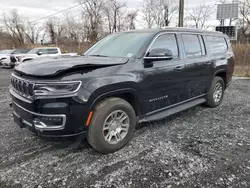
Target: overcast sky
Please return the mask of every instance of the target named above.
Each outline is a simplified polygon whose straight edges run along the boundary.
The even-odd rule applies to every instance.
[[[13,9],[17,9],[20,14],[28,18],[32,21],[57,12],[77,4],[76,0],[0,0],[0,13],[6,12],[6,13]],[[125,2],[126,2],[127,6],[132,9],[133,8],[139,8],[141,5],[142,0],[119,0]],[[205,1],[201,0],[185,0],[185,4],[186,8],[189,7],[193,7],[200,4]],[[80,6],[67,11],[67,12],[74,16],[79,14],[80,12],[81,7]],[[214,2],[214,0],[206,0],[206,2]],[[0,22],[2,19],[2,14],[0,14]],[[64,14],[59,14],[57,16],[61,16]],[[177,2],[180,0],[176,0]]]

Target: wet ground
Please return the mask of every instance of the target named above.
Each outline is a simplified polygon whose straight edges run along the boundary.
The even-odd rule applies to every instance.
[[[197,187],[214,188],[250,188],[250,80],[235,80],[227,91],[222,105],[215,109],[208,108],[199,106],[157,122],[141,124],[138,126],[133,139],[127,147],[113,154],[105,155],[100,154],[91,148],[86,142],[82,143],[78,149],[73,148],[74,140],[59,139],[55,140],[42,139],[32,135],[28,131],[18,128],[13,122],[9,106],[10,98],[8,92],[8,84],[11,71],[7,70],[0,70],[0,188],[6,188],[10,187],[21,188],[35,187],[39,188],[74,187],[92,187],[97,188],[101,187],[138,188],[156,187],[169,188],[193,188]]]

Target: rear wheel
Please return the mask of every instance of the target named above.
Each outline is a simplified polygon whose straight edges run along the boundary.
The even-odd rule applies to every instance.
[[[126,101],[122,99],[118,98],[110,98],[101,102],[97,105],[95,109],[88,132],[87,139],[89,143],[93,148],[102,153],[111,153],[119,150],[125,146],[130,140],[133,134],[134,129],[136,124],[136,116],[133,107]]]
[[[220,105],[223,99],[225,89],[225,85],[224,80],[220,77],[215,77],[213,81],[210,89],[207,95],[207,100],[206,105],[210,107],[214,108]]]

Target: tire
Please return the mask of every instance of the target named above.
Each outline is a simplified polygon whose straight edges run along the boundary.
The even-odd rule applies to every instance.
[[[213,108],[215,108],[220,105],[222,101],[224,96],[225,86],[224,80],[220,77],[215,77],[212,82],[211,86],[206,98],[207,100],[205,104],[206,104],[206,106]],[[218,90],[221,90],[221,95],[216,97],[215,99],[214,96],[214,95],[217,90],[218,93]],[[220,88],[222,89],[217,89]]]
[[[109,98],[103,101],[102,101],[95,107],[94,111],[88,131],[87,139],[90,145],[96,150],[104,154],[111,153],[115,152],[123,148],[131,140],[134,130],[136,123],[136,115],[134,110],[132,106],[126,101],[122,99],[118,98]],[[120,135],[120,140],[118,139],[118,135]],[[118,117],[117,121],[114,117]],[[123,131],[122,129],[126,129],[127,131]],[[126,115],[128,118],[124,119]],[[120,133],[115,134],[119,131]]]

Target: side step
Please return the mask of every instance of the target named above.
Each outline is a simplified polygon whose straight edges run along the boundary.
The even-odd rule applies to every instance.
[[[190,108],[201,104],[207,101],[203,98],[200,98],[178,105],[177,106],[168,108],[159,112],[154,113],[149,115],[147,115],[142,119],[138,122],[147,122],[159,120],[163,119],[169,116],[182,111],[186,110]]]

